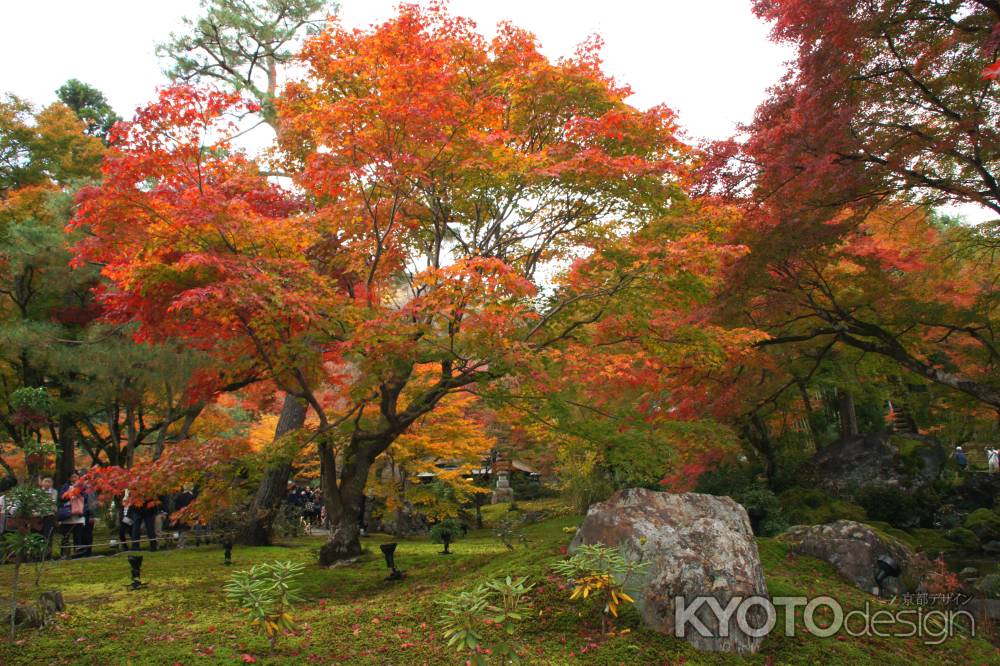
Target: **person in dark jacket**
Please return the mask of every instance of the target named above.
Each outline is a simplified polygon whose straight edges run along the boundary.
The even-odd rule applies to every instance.
[[[967,470],[968,464],[968,460],[966,455],[961,446],[956,446],[954,451],[953,456],[959,468],[963,472]]]
[[[56,517],[59,523],[59,531],[61,535],[60,556],[64,559],[71,557],[80,552],[83,545],[83,530],[85,523],[85,499],[79,494],[73,497],[68,497],[67,493],[76,486],[79,480],[79,475],[73,471],[68,482],[59,489],[58,496],[59,505],[56,513]],[[71,538],[73,546],[69,545]]]
[[[133,521],[131,526],[132,550],[141,550],[141,539],[142,529],[145,525],[148,540],[150,545],[148,550],[155,551],[158,549],[158,542],[156,532],[156,519],[160,509],[157,501],[147,502],[139,507],[132,507],[134,511]]]
[[[81,557],[89,556],[93,554],[93,540],[94,530],[98,509],[98,500],[96,492],[89,488],[83,488],[84,508],[84,517],[85,521],[81,533],[81,547],[74,556]],[[83,475],[82,471],[77,474]]]
[[[195,498],[192,485],[185,485],[180,493],[175,496],[173,500],[173,512],[175,513],[189,506]],[[178,543],[178,547],[183,548],[186,544],[188,531],[190,530],[190,525],[183,520],[174,520],[171,525],[179,534]]]

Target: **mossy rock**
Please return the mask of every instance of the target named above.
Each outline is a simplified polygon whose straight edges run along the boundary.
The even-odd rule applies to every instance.
[[[974,586],[977,592],[987,598],[994,599],[1000,598],[1000,574],[989,574],[979,579]]]
[[[986,508],[981,508],[972,512],[966,519],[964,525],[965,528],[974,532],[981,542],[987,542],[996,540],[1000,540],[1000,515]]]
[[[866,520],[867,516],[863,508],[855,504],[833,498],[830,494],[824,491],[813,489],[794,488],[781,493],[779,500],[786,522],[793,525],[813,525],[830,523],[840,519],[862,522]]]
[[[978,536],[971,530],[963,527],[957,527],[947,531],[945,535],[948,540],[963,549],[969,551],[979,551],[980,543]]]

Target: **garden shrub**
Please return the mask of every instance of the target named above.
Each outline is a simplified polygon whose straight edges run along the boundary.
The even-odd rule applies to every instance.
[[[560,453],[559,469],[560,488],[568,503],[579,513],[585,513],[592,504],[606,500],[615,489],[601,469],[599,455],[592,451],[577,451],[569,450]]]
[[[570,582],[574,586],[569,599],[584,601],[591,597],[597,599],[603,606],[601,613],[601,622],[602,634],[607,634],[608,616],[618,617],[620,607],[626,603],[635,603],[625,590],[631,577],[644,571],[648,563],[633,560],[625,556],[622,548],[611,548],[601,544],[581,545],[573,555],[552,565],[552,569]]]
[[[699,476],[694,491],[717,496],[723,496],[736,497],[747,489],[755,485],[759,471],[747,464],[723,464],[709,470]]]
[[[449,547],[452,542],[460,538],[464,533],[463,525],[458,521],[452,518],[448,518],[439,522],[432,526],[430,534],[432,542],[438,544],[443,544],[444,548],[441,554],[451,554]]]
[[[856,501],[865,511],[868,518],[879,521],[883,521],[895,526],[908,526],[919,520],[919,513],[918,504],[914,496],[895,488],[880,484],[870,484],[862,488],[855,496]]]
[[[501,664],[518,663],[520,658],[514,646],[505,640],[490,641],[483,628],[488,624],[501,627],[507,636],[514,635],[513,622],[522,620],[525,616],[521,609],[524,597],[534,586],[527,577],[513,578],[509,575],[502,579],[488,581],[468,590],[463,590],[446,595],[438,601],[440,612],[438,622],[449,645],[458,651],[468,653],[468,662],[477,666],[486,666],[489,662],[488,656],[495,655]]]
[[[782,509],[778,499],[772,491],[762,486],[754,486],[742,492],[735,498],[747,511],[755,536],[773,536],[784,531],[788,526],[783,515]]]
[[[516,499],[524,501],[528,501],[558,496],[559,492],[541,482],[541,480],[529,477],[523,474],[512,474],[510,478],[510,484]]]

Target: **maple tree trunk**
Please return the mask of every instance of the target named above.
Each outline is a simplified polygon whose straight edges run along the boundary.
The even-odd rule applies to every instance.
[[[353,440],[345,450],[342,467],[338,476],[335,455],[326,443],[320,443],[319,448],[321,467],[321,485],[330,527],[330,539],[320,548],[319,561],[321,565],[326,566],[343,559],[360,555],[362,551],[360,541],[360,520],[363,508],[364,490],[372,462],[377,453],[385,450],[392,440],[363,444]]]
[[[287,494],[287,485],[292,472],[291,462],[281,462],[267,466],[259,487],[249,509],[249,518],[240,536],[240,541],[248,545],[270,545],[273,537],[273,523]],[[286,395],[274,436],[275,441],[287,433],[304,426],[307,409],[305,403],[290,395]]]

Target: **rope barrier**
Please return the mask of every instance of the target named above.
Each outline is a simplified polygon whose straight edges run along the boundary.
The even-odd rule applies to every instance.
[[[196,532],[192,529],[187,530],[172,530],[168,532],[161,532],[158,536],[151,538],[147,536],[134,539],[127,537],[123,540],[115,539],[84,545],[63,545],[56,543],[54,537],[49,543],[50,553],[53,546],[57,547],[60,552],[88,549],[92,550],[100,546],[119,547],[111,555],[122,553],[137,553],[142,549],[134,544],[141,546],[142,543],[164,542],[181,541],[183,537],[196,541],[213,539],[229,535],[229,531]],[[57,562],[70,558],[54,557],[45,557],[42,559],[51,562]],[[157,550],[148,550],[143,552],[166,552],[157,547]],[[58,531],[53,531],[51,537],[59,535]],[[0,563],[5,561],[0,558]],[[311,533],[305,536],[313,536]]]

